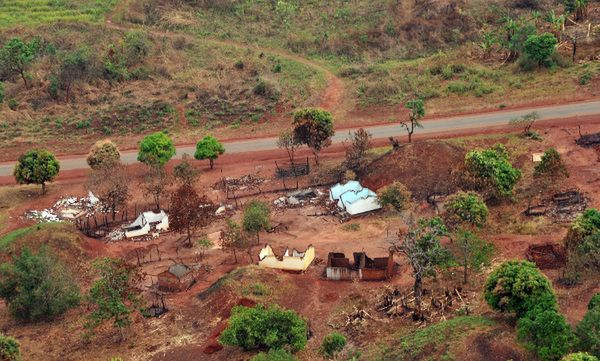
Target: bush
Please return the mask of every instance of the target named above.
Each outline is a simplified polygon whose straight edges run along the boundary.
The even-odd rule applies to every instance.
[[[596,357],[600,357],[600,292],[592,298],[588,305],[588,310],[582,321],[577,325],[576,334],[578,338],[578,344],[580,349],[590,353]]]
[[[511,196],[515,186],[521,177],[521,171],[512,167],[507,150],[503,145],[499,144],[491,148],[479,151],[469,151],[464,159],[469,173],[479,180],[479,187],[488,191],[494,196]]]
[[[8,100],[7,104],[10,109],[14,111],[15,110],[16,110],[19,104],[16,99],[12,98]]]
[[[540,163],[536,164],[534,170],[534,177],[538,178],[541,177],[547,177],[551,179],[557,179],[561,177],[568,177],[569,175],[561,156],[555,148],[548,148],[543,155]]]
[[[565,356],[560,360],[563,361],[600,361],[598,358],[589,354],[581,352],[577,352],[579,353],[573,353]]]
[[[551,284],[547,277],[541,273],[534,263],[524,261],[512,260],[504,263],[494,270],[487,279],[485,286],[485,298],[488,304],[494,309],[504,312],[514,312],[520,317],[537,305],[542,304],[549,309],[556,309],[556,301]]]
[[[294,311],[282,309],[275,305],[268,307],[261,305],[250,308],[239,306],[235,307],[229,320],[228,326],[223,332],[219,340],[223,345],[238,346],[246,350],[261,348],[275,349],[288,348],[293,352],[299,351],[305,347],[307,340],[308,328],[306,322],[297,315]]]
[[[148,54],[150,50],[150,41],[146,33],[142,31],[133,30],[126,33],[123,41],[124,45],[125,57],[128,65],[133,65],[138,63],[142,61]]]
[[[0,360],[5,361],[22,361],[20,350],[20,345],[18,341],[12,337],[0,334]]]
[[[0,82],[0,103],[3,103],[4,102],[5,94],[4,86],[2,82]]]
[[[44,246],[37,254],[32,254],[28,249],[24,249],[19,256],[15,256],[12,264],[6,263],[0,269],[0,297],[6,301],[10,312],[15,317],[25,321],[35,321],[51,319],[63,313],[68,309],[79,303],[79,290],[68,269]]]
[[[567,235],[565,243],[568,251],[568,260],[570,271],[577,273],[583,270],[594,271],[600,270],[600,212],[595,209],[588,209],[582,215],[578,216],[572,224]]]
[[[530,351],[535,352],[542,361],[555,361],[559,360],[570,351],[574,343],[574,338],[571,330],[564,317],[554,309],[546,309],[546,306],[540,305],[527,312],[524,317],[519,320],[517,325],[518,335],[520,340],[526,342],[526,346]]]
[[[447,213],[448,220],[447,224],[460,223],[467,223],[479,227],[484,226],[487,221],[488,213],[488,209],[485,203],[477,193],[469,192],[460,192],[448,198],[445,208]]]
[[[379,201],[382,207],[390,207],[398,211],[404,210],[410,201],[411,194],[405,186],[401,183],[397,181],[379,190],[378,193]]]
[[[326,357],[331,358],[343,350],[347,342],[345,336],[337,332],[332,332],[324,337],[320,348],[320,352]]]
[[[530,35],[524,43],[524,56],[532,61],[539,66],[549,66],[553,65],[552,57],[555,52],[556,46],[558,42],[555,36],[550,33],[544,33],[540,35]]]
[[[271,349],[266,353],[262,352],[254,356],[250,361],[297,361],[296,357],[284,350],[280,349]]]

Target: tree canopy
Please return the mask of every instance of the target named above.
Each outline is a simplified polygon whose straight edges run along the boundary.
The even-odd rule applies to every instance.
[[[256,200],[253,200],[246,204],[244,209],[243,218],[242,224],[245,231],[247,232],[256,234],[257,242],[259,242],[259,232],[268,230],[271,227],[270,222],[270,215],[271,211],[268,204],[264,202]]]
[[[548,66],[552,65],[552,57],[556,50],[556,46],[558,42],[555,36],[550,33],[544,33],[540,35],[530,35],[524,43],[524,52],[527,58],[535,62],[539,66]]]
[[[12,337],[0,334],[0,360],[7,361],[21,361],[22,359],[20,349],[20,345],[18,341]]]
[[[202,160],[208,159],[210,164],[210,168],[213,169],[214,165],[214,161],[221,155],[225,153],[225,149],[223,145],[214,137],[209,135],[205,137],[197,143],[195,155],[194,154],[195,159]]]
[[[27,249],[23,250],[20,255],[14,256],[12,263],[4,263],[0,269],[0,297],[7,302],[10,313],[17,318],[29,322],[52,319],[79,303],[79,289],[70,272],[54,255],[47,247],[42,247],[38,253],[34,254]]]
[[[590,301],[588,305],[588,309],[582,321],[577,325],[576,332],[578,339],[578,343],[579,349],[588,352],[594,356],[600,358],[600,293],[597,293]]]
[[[499,144],[491,148],[482,150],[476,150],[468,152],[465,158],[465,162],[468,170],[479,182],[479,188],[486,190],[493,196],[511,196],[514,187],[521,177],[521,172],[512,166],[509,160],[509,156],[506,149],[503,145]]]
[[[11,76],[20,75],[27,89],[29,87],[26,72],[35,58],[39,47],[39,42],[35,39],[25,43],[20,37],[14,37],[7,42],[0,50],[0,67]]]
[[[465,224],[477,227],[482,227],[486,224],[488,215],[488,209],[485,203],[477,193],[471,192],[460,192],[448,198],[445,207],[447,215],[447,223],[455,225]]]
[[[565,164],[560,154],[555,148],[548,148],[544,153],[541,158],[541,162],[535,165],[534,172],[534,177],[539,178],[546,178],[551,181],[555,181],[559,179],[569,177],[569,173],[568,172]]]
[[[45,186],[46,182],[50,182],[58,175],[60,168],[59,162],[58,162],[53,153],[46,150],[34,149],[25,153],[20,156],[14,169],[14,176],[18,184],[40,184],[42,187],[42,193],[45,193]]]
[[[115,143],[107,139],[106,140],[98,141],[91,147],[86,160],[88,165],[94,170],[106,167],[112,167],[120,162],[120,153],[118,148]]]
[[[233,308],[231,317],[228,322],[228,327],[224,330],[219,339],[222,344],[241,347],[245,350],[250,350],[259,348],[276,349],[289,348],[293,353],[303,349],[307,343],[308,327],[305,321],[301,318],[292,310],[285,310],[275,305],[267,307],[262,305],[258,305],[250,308],[241,306],[237,306]]]
[[[335,134],[333,118],[332,114],[322,109],[316,108],[306,108],[295,111],[293,117],[293,123],[295,138],[301,143],[306,145],[312,149],[318,163],[318,155],[322,149],[331,144],[331,137]]]
[[[145,136],[140,143],[140,145],[137,160],[148,165],[156,164],[162,166],[166,164],[176,153],[176,149],[172,140],[168,135],[163,132],[157,132],[153,134]]]

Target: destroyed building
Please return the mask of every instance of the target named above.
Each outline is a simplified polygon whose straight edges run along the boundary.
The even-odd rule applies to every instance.
[[[357,252],[353,253],[353,263],[346,257],[344,253],[338,253],[332,252],[328,254],[326,272],[327,280],[350,280],[379,281],[388,279],[392,277],[394,273],[394,262],[392,253],[386,257],[370,259],[364,252]]]
[[[180,292],[186,290],[194,283],[195,279],[193,269],[182,263],[177,263],[172,265],[166,270],[158,274],[158,288],[160,291],[173,292]]]
[[[376,193],[369,189],[364,187],[357,181],[350,181],[342,185],[339,183],[330,189],[330,200],[336,202],[339,209],[346,212],[352,216],[374,211],[382,208],[377,197]]]
[[[294,249],[290,252],[287,248],[281,258],[276,255],[270,245],[266,245],[259,253],[259,266],[263,267],[295,272],[301,272],[306,270],[314,260],[315,256],[315,248],[310,244],[304,252],[300,252]]]
[[[151,211],[140,214],[133,223],[123,226],[126,238],[133,238],[148,235],[153,229],[157,232],[169,230],[169,222],[168,215],[162,210],[158,213],[156,213]]]

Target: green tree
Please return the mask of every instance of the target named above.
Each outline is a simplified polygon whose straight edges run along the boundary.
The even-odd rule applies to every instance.
[[[539,66],[549,66],[553,64],[552,57],[555,53],[558,42],[555,36],[550,33],[544,33],[540,35],[530,35],[524,43],[524,55],[533,61]]]
[[[111,168],[120,162],[120,153],[118,148],[115,143],[107,139],[108,140],[104,140],[96,142],[90,149],[86,160],[88,165],[94,170],[97,170],[103,168]]]
[[[595,272],[600,270],[600,211],[592,208],[587,210],[581,215],[574,220],[567,234],[565,242],[567,253],[568,267],[572,277],[577,275],[584,270]]]
[[[465,162],[469,173],[478,181],[478,188],[489,192],[492,197],[503,196],[511,196],[514,187],[521,177],[520,170],[513,168],[509,160],[509,156],[506,149],[503,145],[499,144],[494,147],[480,151],[478,150],[468,152],[465,158]]]
[[[20,156],[14,169],[14,176],[18,184],[40,184],[42,187],[42,194],[44,194],[46,190],[45,184],[52,181],[58,175],[60,168],[59,163],[53,154],[46,150],[34,149],[25,153]]]
[[[398,241],[392,243],[390,250],[404,254],[407,258],[412,269],[412,273],[414,280],[414,293],[417,316],[420,317],[421,309],[421,300],[423,292],[422,282],[424,278],[434,276],[438,267],[448,265],[451,259],[451,255],[449,251],[441,245],[441,238],[447,236],[447,230],[441,219],[437,218],[421,219],[415,224],[411,225],[406,233],[399,233]]]
[[[559,313],[556,309],[552,308],[548,309],[545,305],[539,305],[531,309],[518,321],[517,326],[518,336],[521,341],[525,343],[526,347],[533,352],[543,361],[557,361],[573,349],[574,339],[573,333],[570,327],[566,322],[564,316]]]
[[[463,267],[463,282],[468,284],[468,270],[469,268],[475,271],[480,271],[482,267],[490,265],[491,258],[495,250],[494,245],[480,238],[474,233],[470,231],[461,229],[457,232],[455,246],[457,250],[458,256],[457,258],[461,260],[461,264]]]
[[[225,153],[225,149],[223,145],[216,138],[212,136],[206,136],[196,144],[196,151],[194,157],[198,160],[202,160],[209,159],[210,168],[213,169],[214,161],[221,155]]]
[[[12,337],[0,334],[0,360],[5,361],[21,361],[22,359],[20,349],[20,345],[18,341]]]
[[[188,154],[184,154],[181,162],[174,167],[173,171],[173,175],[177,181],[181,184],[187,184],[192,185],[198,180],[200,172],[194,167],[190,160],[190,156]]]
[[[250,361],[297,361],[296,357],[290,353],[282,349],[271,349],[267,352],[261,352],[253,357]]]
[[[555,182],[560,179],[570,177],[565,164],[561,156],[555,148],[548,148],[543,155],[540,163],[536,164],[534,171],[534,178],[546,178],[550,181]]]
[[[100,278],[93,283],[88,296],[89,303],[93,310],[89,316],[85,326],[91,334],[98,326],[112,319],[113,326],[118,329],[121,341],[125,338],[124,329],[132,323],[131,314],[137,309],[139,310],[142,304],[141,296],[141,290],[137,287],[142,278],[138,269],[134,266],[121,259],[117,259],[104,258],[96,261],[94,265],[98,271]]]
[[[253,233],[256,234],[256,243],[258,244],[260,241],[259,236],[259,232],[268,230],[271,227],[270,222],[270,215],[271,211],[267,203],[260,201],[256,200],[252,200],[245,206],[244,211],[242,224],[245,231],[249,233]]]
[[[34,254],[27,249],[23,250],[20,255],[14,257],[12,263],[4,263],[0,269],[0,297],[7,302],[9,311],[14,317],[26,321],[36,321],[52,319],[79,303],[79,290],[68,269],[53,254],[47,247],[42,247],[38,253]]]
[[[399,212],[405,209],[410,202],[411,194],[409,190],[401,183],[395,180],[395,182],[382,188],[378,192],[378,197],[381,207],[390,207]]]
[[[412,141],[412,136],[416,128],[421,128],[423,127],[420,121],[425,115],[425,108],[424,103],[422,99],[413,99],[406,102],[405,106],[409,111],[409,123],[401,122],[401,126],[405,128],[407,132],[408,136],[409,143],[413,142]]]
[[[576,332],[578,340],[578,348],[585,351],[595,356],[600,358],[600,293],[597,293],[590,301],[588,305],[588,309],[582,321],[577,325]]]
[[[321,353],[328,358],[333,358],[337,354],[343,350],[346,345],[347,341],[345,336],[340,333],[336,332],[332,332],[327,335],[323,338],[320,350]]]
[[[20,37],[15,37],[6,42],[0,52],[0,67],[9,76],[20,75],[24,83],[26,88],[30,88],[27,79],[26,72],[35,58],[39,47],[39,43],[36,39],[26,43]]]
[[[547,277],[541,273],[535,264],[530,262],[524,261],[513,260],[505,262],[494,270],[490,275],[487,280],[484,288],[485,298],[488,304],[494,309],[504,312],[515,312],[519,318],[536,305],[541,305],[550,309],[556,309],[556,301],[551,284]]]
[[[561,361],[600,361],[597,357],[583,352],[578,352],[576,353],[568,354],[561,359]]]
[[[145,136],[142,140],[140,144],[137,160],[148,165],[156,165],[163,166],[176,154],[176,150],[173,141],[168,135],[163,132],[157,132],[153,134]]]
[[[73,84],[79,81],[84,81],[90,78],[91,72],[94,71],[89,48],[83,47],[72,52],[64,53],[61,60],[57,76],[59,87],[66,92],[65,93],[66,101],[69,102]]]
[[[305,144],[312,149],[315,156],[315,160],[318,165],[319,162],[319,154],[321,150],[331,144],[331,139],[334,134],[334,123],[332,114],[322,109],[316,108],[306,108],[294,112],[293,119],[293,131],[297,140],[302,144]]]
[[[459,225],[467,225],[480,228],[486,224],[488,215],[488,209],[484,201],[477,193],[471,192],[460,192],[448,198],[445,207],[447,220],[446,224]]]
[[[307,342],[308,328],[306,322],[293,311],[282,309],[275,305],[268,307],[260,305],[251,308],[240,306],[234,307],[226,329],[222,333],[219,340],[223,345],[236,346],[242,347],[245,351],[260,348],[275,349],[289,348],[293,353],[303,349]]]
[[[578,21],[583,20],[587,16],[587,12],[588,0],[564,0],[565,11],[575,15],[575,20]]]
[[[522,136],[526,138],[536,138],[540,136],[538,134],[531,130],[536,121],[540,118],[540,114],[536,112],[532,112],[522,116],[514,118],[509,121],[509,125],[515,126],[516,127],[523,128]]]

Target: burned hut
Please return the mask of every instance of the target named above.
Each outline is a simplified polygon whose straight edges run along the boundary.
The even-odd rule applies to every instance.
[[[394,264],[393,255],[389,253],[388,257],[370,258],[363,252],[357,252],[353,253],[353,263],[342,253],[332,252],[328,254],[326,273],[327,279],[332,280],[350,280],[379,281],[388,279],[392,277],[394,272]]]
[[[158,288],[160,291],[173,292],[180,292],[188,289],[195,281],[193,269],[182,263],[177,263],[172,265],[166,270],[158,274]]]

